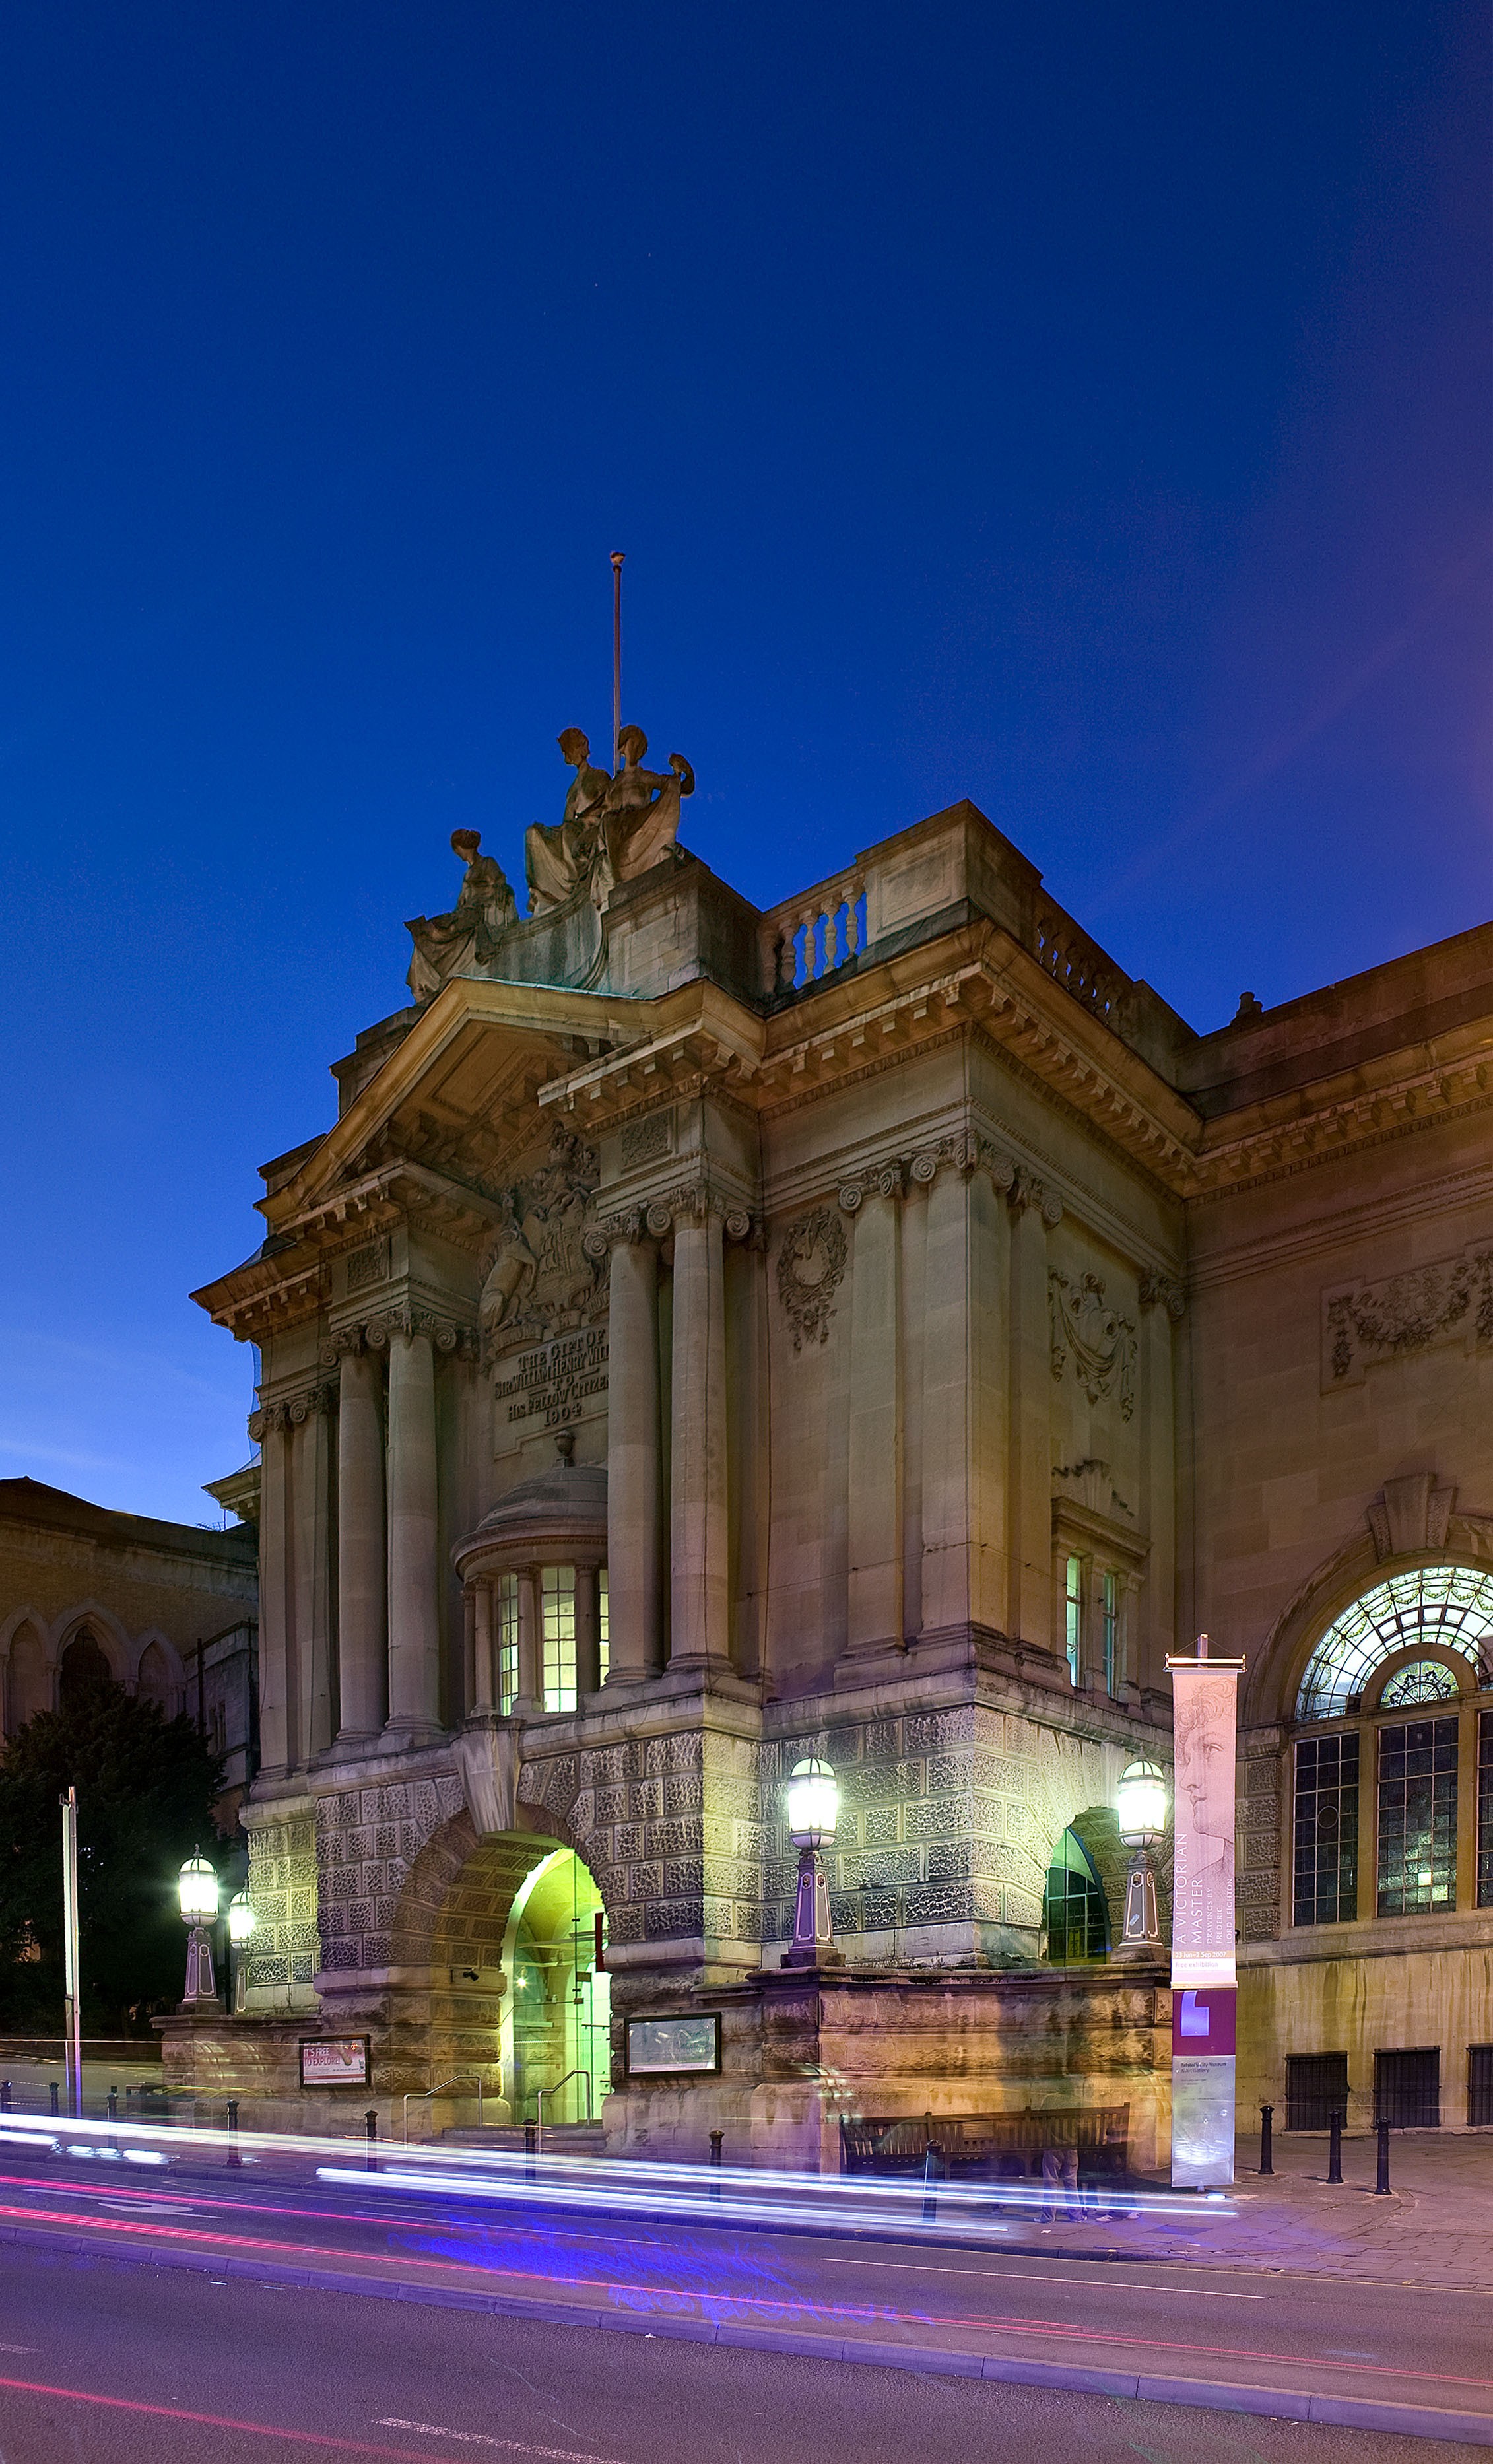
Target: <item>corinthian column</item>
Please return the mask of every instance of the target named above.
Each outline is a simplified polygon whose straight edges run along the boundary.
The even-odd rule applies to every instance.
[[[851,1273],[851,1351],[848,1442],[848,1561],[846,1643],[849,1653],[901,1646],[903,1636],[902,1347],[900,1291],[900,1167],[892,1167],[865,1191],[847,1190],[840,1201],[854,1212]]]
[[[670,1548],[671,1553],[670,1665],[729,1665],[729,1530],[727,1471],[724,1278],[722,1219],[701,1192],[698,1205],[675,1219],[672,1334]]]
[[[394,1331],[389,1341],[388,1519],[388,1727],[405,1734],[436,1732],[440,1726],[436,1442],[433,1353],[428,1333]]]
[[[340,1747],[355,1747],[376,1737],[384,1726],[386,1710],[387,1625],[386,1618],[387,1578],[381,1361],[355,1338],[340,1354],[338,1499],[339,1585]]]
[[[655,1243],[641,1238],[616,1240],[611,1251],[609,1299],[607,1421],[607,1532],[609,1608],[609,1682],[635,1681],[657,1670],[661,1657],[661,1478],[658,1331],[658,1261]]]
[[[268,1776],[284,1771],[290,1763],[290,1561],[287,1496],[289,1441],[284,1405],[272,1405],[252,1417],[249,1429],[261,1444],[259,1548],[259,1712],[261,1769]]]
[[[1012,1212],[1011,1257],[1012,1366],[1009,1453],[1011,1547],[1008,1630],[1012,1636],[1050,1651],[1056,1646],[1052,1624],[1051,1332],[1049,1311],[1047,1230],[1062,1220],[1062,1204],[1024,1170],[1018,1172],[1009,1197]]]
[[[330,1384],[322,1383],[292,1403],[291,1475],[295,1506],[293,1543],[295,1617],[293,1753],[296,1764],[305,1764],[331,1744],[333,1670],[330,1420],[333,1399]]]

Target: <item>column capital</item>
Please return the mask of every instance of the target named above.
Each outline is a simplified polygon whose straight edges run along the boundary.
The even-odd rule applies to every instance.
[[[444,1354],[458,1353],[464,1359],[477,1356],[478,1331],[431,1310],[406,1306],[378,1312],[365,1322],[362,1331],[365,1343],[373,1350],[385,1350],[395,1335],[429,1340],[434,1350]]]
[[[1180,1283],[1160,1273],[1148,1270],[1139,1279],[1138,1297],[1142,1308],[1164,1307],[1169,1317],[1178,1323],[1185,1313],[1187,1304],[1185,1289]]]
[[[1024,1166],[1017,1166],[1007,1189],[1008,1205],[1020,1215],[1030,1209],[1038,1211],[1044,1226],[1050,1230],[1062,1222],[1064,1210],[1061,1200],[1037,1175]]]

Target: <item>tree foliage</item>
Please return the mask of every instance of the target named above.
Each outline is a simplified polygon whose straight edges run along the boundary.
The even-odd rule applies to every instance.
[[[210,1808],[222,1788],[222,1768],[187,1717],[165,1718],[158,1705],[103,1678],[76,1688],[58,1711],[39,1713],[12,1738],[0,1764],[0,2024],[57,2031],[62,2023],[61,1800],[70,1785],[77,1790],[82,2022],[85,2034],[112,2033],[130,2013],[172,2003],[181,1995],[185,1950],[176,1889],[179,1867],[199,1844],[210,1856],[216,1843]]]

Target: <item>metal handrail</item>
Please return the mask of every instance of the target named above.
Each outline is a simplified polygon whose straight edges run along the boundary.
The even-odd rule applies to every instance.
[[[583,2079],[586,2084],[587,2123],[594,2121],[592,2075],[588,2069],[577,2066],[547,2086],[535,2090],[537,2108],[536,2132],[536,2153],[542,2147],[543,2103],[546,2096],[553,2096],[572,2079]]]
[[[474,2081],[477,2093],[478,2119],[477,2125],[480,2131],[484,2126],[484,2083],[480,2073],[455,2075],[423,2092],[408,2092],[403,2099],[402,2123],[403,2141],[407,2146],[407,2107],[411,2101],[421,2101],[432,2099],[450,2087]]]

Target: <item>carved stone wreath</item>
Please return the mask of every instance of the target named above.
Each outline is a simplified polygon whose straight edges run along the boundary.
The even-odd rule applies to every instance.
[[[838,1207],[820,1207],[790,1226],[779,1248],[777,1265],[778,1292],[791,1326],[795,1352],[800,1351],[804,1341],[816,1338],[823,1344],[834,1310],[834,1298],[844,1276],[847,1251],[845,1228]]]
[[[1482,1245],[1469,1248],[1459,1257],[1431,1263],[1377,1281],[1329,1290],[1323,1295],[1327,1384],[1362,1376],[1365,1365],[1411,1355],[1443,1340],[1466,1337],[1482,1345],[1493,1340],[1493,1249]]]

